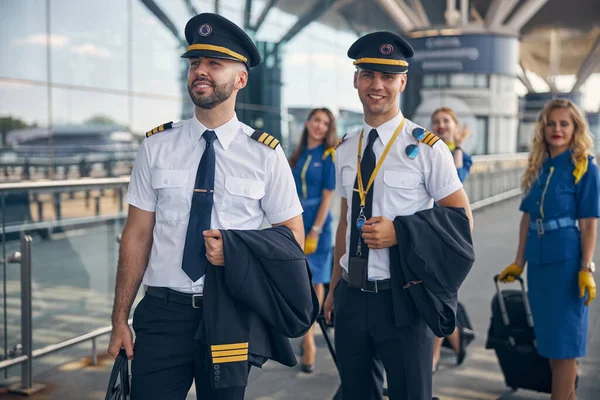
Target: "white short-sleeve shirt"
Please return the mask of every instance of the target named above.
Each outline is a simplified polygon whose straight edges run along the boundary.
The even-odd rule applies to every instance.
[[[175,123],[172,128],[155,134],[144,140],[137,154],[125,200],[131,205],[147,211],[155,212],[155,224],[153,234],[153,243],[147,269],[142,283],[149,286],[167,287],[180,292],[198,294],[203,292],[204,276],[194,283],[182,269],[182,261],[193,192],[198,166],[205,148],[205,141],[201,136],[206,129],[194,116],[192,119]],[[259,229],[265,217],[272,224],[280,223],[302,214],[302,210],[289,164],[280,146],[273,149],[251,138],[253,129],[239,121],[235,115],[229,122],[214,130],[218,139],[214,145],[216,162],[214,203],[211,216],[211,229]]]
[[[442,199],[462,188],[451,153],[446,145],[440,140],[432,146],[417,142],[410,132],[418,126],[406,118],[404,127],[394,142],[375,179],[371,189],[373,193],[372,216],[383,216],[392,220],[397,216],[413,214],[421,210],[431,208],[434,202]],[[346,234],[346,251],[339,262],[347,272],[348,266],[348,255],[350,247],[350,229],[355,226],[356,221],[352,221],[352,196],[357,173],[357,156],[360,130],[346,135],[345,139],[336,150],[336,192],[347,201],[348,209],[347,217],[348,228]],[[389,256],[389,249],[369,249],[368,274],[370,280],[390,279]],[[403,116],[400,111],[396,117],[376,128],[379,135],[373,146],[378,161],[396,129],[401,123]],[[408,145],[418,143],[419,153],[415,159],[410,159],[406,154],[405,150]],[[368,134],[373,128],[365,122],[363,126],[364,132],[361,155],[366,147]],[[368,177],[363,177],[367,183]]]

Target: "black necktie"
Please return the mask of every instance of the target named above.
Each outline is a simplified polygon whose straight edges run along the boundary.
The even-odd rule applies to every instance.
[[[208,262],[206,255],[206,251],[204,242],[203,231],[210,229],[214,192],[215,164],[215,153],[213,143],[217,136],[214,131],[206,130],[203,135],[206,142],[206,147],[198,167],[191,208],[183,255],[182,268],[190,278],[194,282],[203,276]]]
[[[369,134],[368,138],[368,142],[362,156],[360,165],[363,184],[364,189],[367,189],[368,182],[376,166],[376,157],[373,149],[373,145],[378,136],[376,129],[372,129]],[[351,228],[350,257],[356,257],[357,247],[360,234],[356,224],[360,210],[360,197],[358,191],[358,176],[355,181],[352,199],[352,207]],[[363,211],[364,215],[367,220],[372,217],[372,207],[374,187],[374,183],[366,197],[365,207]],[[362,241],[361,246],[361,254],[360,258],[368,259],[369,248]]]

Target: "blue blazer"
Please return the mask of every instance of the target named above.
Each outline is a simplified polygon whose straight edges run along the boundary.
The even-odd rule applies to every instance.
[[[392,292],[395,322],[397,326],[405,326],[409,324],[416,313],[420,313],[435,335],[441,337],[450,335],[456,327],[456,314],[459,288],[469,272],[475,260],[469,221],[464,210],[460,208],[437,207],[417,212],[413,215],[396,217],[394,221],[398,244],[390,249]]]
[[[211,371],[219,371],[213,377],[213,388],[222,388],[247,385],[249,363],[261,367],[269,358],[287,366],[295,366],[297,361],[288,338],[302,336],[308,331],[315,321],[319,312],[319,303],[313,287],[311,273],[303,251],[295,239],[291,230],[286,225],[262,230],[222,230],[225,261],[224,267],[209,265],[206,271],[203,299],[203,320],[195,337],[207,344],[211,358]]]

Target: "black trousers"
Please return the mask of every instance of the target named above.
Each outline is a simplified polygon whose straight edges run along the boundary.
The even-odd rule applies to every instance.
[[[335,344],[338,360],[344,400],[362,400],[372,398],[373,393],[380,389],[383,383],[373,372],[373,366],[379,357],[386,371],[389,400],[432,400],[432,373],[433,335],[422,318],[417,314],[412,323],[405,327],[398,328],[394,324],[391,289],[376,293],[364,292],[359,289],[349,288],[346,281],[341,279],[335,289],[334,295],[335,309]]]
[[[193,338],[202,320],[202,308],[196,309],[191,306],[162,299],[146,294],[134,311],[133,325],[136,336],[134,347],[134,359],[132,363],[132,375],[131,400],[185,400],[194,379],[198,399],[207,400],[244,400],[245,387],[238,387],[216,390],[212,388],[212,374],[207,346],[203,343]]]

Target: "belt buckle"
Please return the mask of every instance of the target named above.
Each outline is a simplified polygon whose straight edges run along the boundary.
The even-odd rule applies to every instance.
[[[198,309],[198,308],[202,308],[202,306],[197,304],[196,301],[196,299],[198,299],[202,300],[203,296],[202,294],[196,294],[192,295],[192,307]]]
[[[361,291],[363,292],[374,293],[378,293],[378,287],[377,282],[379,281],[366,281],[366,284],[368,284],[368,282],[372,282],[374,285],[374,290],[368,289],[364,287],[361,287]]]
[[[545,235],[544,234],[544,230],[543,221],[541,218],[537,218],[539,219],[536,219],[536,227],[538,235],[539,236]]]

